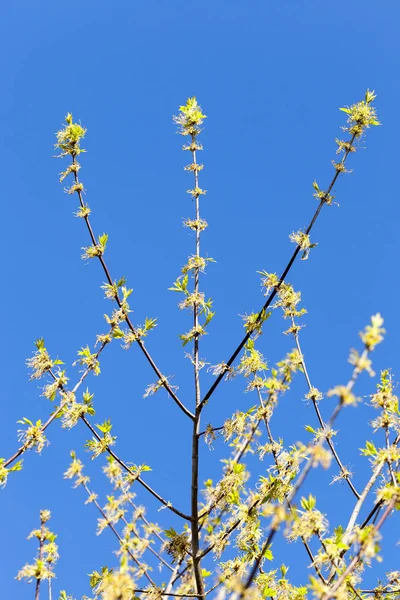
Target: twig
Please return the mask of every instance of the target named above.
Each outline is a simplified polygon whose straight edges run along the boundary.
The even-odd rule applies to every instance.
[[[60,414],[69,401],[68,396],[53,413],[44,424],[40,430],[42,434]],[[27,450],[31,447],[27,444],[25,444],[19,448],[16,453],[3,463],[3,467],[7,467],[12,463]],[[71,393],[74,395],[89,374],[93,368],[90,367],[85,370],[73,389]],[[101,346],[95,356],[96,360],[100,355],[108,343],[109,342],[104,342]],[[56,380],[55,376],[50,370],[50,373],[53,379]]]
[[[314,568],[318,576],[324,584],[326,581],[322,573],[319,568],[315,563],[315,558],[308,543],[304,537],[300,536],[302,542]],[[276,467],[279,469],[278,455],[274,446],[274,438],[273,438],[270,426],[269,421],[266,417],[263,418],[264,422],[266,426],[267,432],[271,445],[271,450],[274,460]],[[295,513],[295,510],[292,505],[287,496],[284,498],[289,509],[293,513]],[[258,394],[260,403],[264,408],[264,403],[260,389],[257,389]]]
[[[152,529],[152,531],[162,544],[165,544],[165,540],[162,537],[158,532],[157,530],[151,527],[151,523],[148,520],[144,515],[142,509],[133,503],[130,497],[127,498],[129,504],[130,504],[135,511],[138,511],[138,516],[148,527]]]
[[[183,598],[189,597],[190,598],[197,598],[202,597],[198,594],[188,593],[183,594],[168,592],[159,591],[160,596],[167,596]],[[138,589],[134,589],[133,592],[135,593],[139,593],[148,594],[153,592],[153,590]],[[158,588],[157,591],[158,593]]]
[[[387,463],[391,479],[394,486],[396,486],[397,482],[395,474],[393,470],[393,466],[391,461],[388,458]],[[390,444],[390,438],[389,429],[387,426],[385,429],[385,437],[386,449],[389,450]]]
[[[224,476],[225,477],[233,472],[233,465],[239,463],[241,460],[252,440],[261,423],[262,417],[254,423],[248,436],[244,441],[241,446],[238,450],[232,461],[231,468]],[[218,504],[223,497],[221,493],[199,516],[200,521],[209,514]],[[275,394],[272,390],[268,396],[265,406],[268,406],[273,395]],[[285,375],[280,382],[283,386],[287,381]]]
[[[177,515],[188,521],[192,520],[190,516],[186,515],[177,509],[168,501],[167,501],[148,485],[141,477],[136,475],[124,461],[117,456],[111,448],[107,445],[105,449],[109,455],[113,457],[124,470],[131,475],[151,494],[162,504]],[[95,429],[91,425],[84,415],[82,415],[81,419],[85,424],[97,440],[101,441],[102,439]]]
[[[201,569],[201,560],[198,555],[200,546],[199,533],[198,484],[199,486],[199,440],[201,408],[200,406],[201,398],[199,370],[199,334],[197,333],[199,325],[199,306],[196,301],[193,306],[194,345],[193,356],[195,395],[195,404],[196,408],[192,434],[192,465],[191,488],[191,545],[193,570],[196,583],[197,592],[201,598],[205,598],[205,590],[203,577]],[[191,142],[192,164],[195,165],[194,170],[195,209],[196,221],[200,223],[200,205],[199,201],[200,195],[197,191],[199,189],[198,168],[196,156],[196,133],[192,133],[191,138]],[[199,277],[200,269],[198,265],[194,270],[194,292],[195,298],[199,293]],[[196,257],[199,262],[200,259],[200,227],[196,227]]]
[[[152,548],[150,544],[148,544],[146,548],[150,552],[165,566],[174,573],[174,568],[155,550]],[[127,527],[131,527],[134,534],[140,541],[140,537],[139,534],[137,530],[133,525],[133,524],[128,522],[126,518],[122,515],[122,520]]]
[[[272,527],[258,557],[255,561],[245,584],[244,588],[239,596],[239,600],[243,598],[244,593],[251,585],[255,577],[264,554],[270,545],[279,527],[278,525],[276,528]],[[309,460],[303,468],[288,498],[289,502],[293,501],[313,465],[313,461]],[[339,401],[332,413],[327,425],[328,430],[332,427],[338,415],[343,407],[343,403]],[[353,370],[351,377],[346,387],[348,391],[351,391],[356,381],[360,371],[356,366]],[[321,437],[316,446],[322,446],[325,441],[325,437]]]
[[[117,538],[122,548],[124,548],[134,562],[142,572],[151,585],[155,586],[155,583],[147,572],[135,556],[131,551],[124,541],[99,504],[95,498],[93,502],[107,524],[108,526]],[[84,481],[82,484],[89,497],[91,497],[92,493]]]
[[[346,481],[355,496],[359,499],[360,497],[351,480],[347,471],[344,467],[337,453],[333,443],[329,436],[326,435],[326,440],[331,452],[339,467],[343,477]],[[294,329],[293,335],[302,364],[304,376],[306,381],[310,392],[313,388],[308,372],[303,354],[301,348],[297,329]],[[325,434],[328,433],[326,426],[319,409],[318,402],[313,396],[311,400],[319,422],[322,429]],[[367,356],[367,351],[364,351],[363,358]],[[293,317],[292,318],[292,324],[295,325]]]
[[[392,594],[400,594],[400,588],[392,590],[382,590],[379,588],[375,588],[377,589],[365,590],[360,590],[361,593],[366,594]]]
[[[375,483],[383,468],[385,463],[382,462],[377,464],[370,478],[364,488],[352,512],[343,537],[344,544],[348,541],[362,507],[368,495]],[[372,510],[361,526],[361,530],[365,528],[376,512],[383,505],[383,501],[379,501]],[[400,433],[393,442],[393,446],[397,446],[400,441]],[[335,572],[331,571],[329,575],[328,581],[331,582],[335,575]],[[344,556],[347,552],[345,549],[340,556]]]
[[[225,364],[226,368],[218,376],[205,395],[201,403],[201,408],[205,405],[220,383],[223,379],[228,369],[233,363],[251,336],[251,331],[248,331]],[[254,325],[258,325],[262,317],[271,304],[276,295],[291,269],[301,249],[299,244],[295,249],[277,284],[270,294],[260,311]],[[336,170],[329,186],[319,204],[304,234],[309,235],[323,207],[339,176],[340,171]],[[350,152],[350,150],[357,135],[353,134],[351,139],[342,159],[342,165],[344,165]]]
[[[41,523],[40,533],[39,544],[39,553],[38,562],[41,563],[43,559],[43,549],[45,538],[45,522],[42,518]],[[36,581],[35,592],[35,600],[39,600],[40,591],[41,579],[40,577],[37,577]]]
[[[346,569],[341,575],[336,582],[328,592],[323,596],[321,600],[330,600],[336,592],[341,586],[345,580],[352,572],[356,567],[359,562],[362,558],[363,548],[361,544],[360,548]],[[376,532],[379,532],[384,523],[392,511],[398,499],[395,496],[391,501],[386,508],[379,521],[375,527]]]
[[[199,433],[198,435],[199,437],[203,436],[208,433],[208,431],[214,432],[223,430],[224,428],[224,426],[219,426],[221,427],[214,427],[209,430],[205,430]]]
[[[136,330],[131,321],[128,314],[124,311],[125,320],[130,330],[136,336],[136,340],[140,348],[162,385],[182,411],[193,420],[195,416],[185,407],[169,384],[167,378],[163,376],[147,349],[142,339],[137,334]],[[103,270],[109,285],[113,285],[113,281],[103,256],[99,253],[98,258]],[[95,236],[90,222],[89,215],[85,214],[84,219],[93,245],[97,247],[98,243]],[[81,207],[85,208],[82,195],[82,192],[79,187],[76,191]],[[115,299],[120,309],[124,306],[117,291]],[[74,170],[74,176],[75,184],[79,184],[79,179],[77,170]],[[72,155],[72,164],[77,165],[76,157]]]
[[[315,570],[318,576],[323,583],[326,583],[325,577],[323,575],[319,567],[315,563],[315,558],[313,554],[309,544],[306,539],[301,535],[300,538]],[[269,439],[272,445],[271,451],[276,465],[279,469],[278,455],[274,447],[274,439],[271,432],[271,428],[268,420],[265,417],[264,420],[267,430]],[[287,496],[286,495],[285,499],[287,506],[292,513],[295,513],[295,510]],[[262,403],[261,393],[258,389],[260,400]]]

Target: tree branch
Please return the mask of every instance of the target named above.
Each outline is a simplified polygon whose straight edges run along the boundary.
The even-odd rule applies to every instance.
[[[360,495],[355,488],[346,469],[344,467],[337,453],[333,443],[328,434],[326,438],[327,443],[331,451],[333,456],[339,467],[343,478],[344,478],[354,495],[359,499]],[[303,372],[310,392],[313,388],[305,362],[304,356],[301,349],[298,332],[297,329],[294,329],[293,337],[294,337],[297,349],[299,353],[303,369]],[[327,434],[326,424],[323,419],[318,405],[318,401],[313,397],[310,397],[320,425],[324,433]],[[362,357],[366,358],[368,352],[365,350]],[[295,325],[293,317],[292,318],[292,324]]]
[[[278,291],[284,282],[294,263],[301,249],[299,244],[295,249],[287,265],[284,269],[277,285],[272,291],[258,314],[255,324],[256,325],[260,322],[263,315],[270,306]],[[250,330],[243,338],[226,363],[226,368],[220,373],[203,398],[201,404],[201,408],[205,405],[223,379],[226,372],[233,363],[251,336]],[[306,235],[309,235],[317,219],[339,176],[340,172],[337,168],[329,186],[321,200],[305,232]],[[354,133],[349,142],[349,148],[347,148],[341,161],[344,166],[356,136]]]
[[[136,330],[131,321],[127,312],[124,312],[125,319],[128,326],[132,333],[136,336],[136,340],[140,348],[162,385],[182,411],[193,420],[195,416],[185,407],[169,384],[167,378],[163,376],[147,349],[142,339],[137,334]],[[103,270],[109,285],[113,285],[114,282],[111,276],[102,254],[98,254],[98,258]],[[93,245],[97,247],[98,243],[94,235],[88,214],[85,214],[84,219]],[[85,208],[82,195],[82,192],[79,187],[76,191],[81,207]],[[120,297],[117,291],[115,298],[119,308],[123,310],[123,305]],[[79,184],[79,179],[77,170],[74,170],[73,175],[74,173],[75,184]],[[77,161],[75,155],[72,158],[72,164],[76,165]]]
[[[360,548],[346,569],[341,575],[336,582],[322,598],[321,600],[330,600],[341,586],[347,577],[351,574],[358,564],[362,558],[363,548],[361,544]],[[388,505],[376,526],[375,525],[375,529],[378,533],[384,523],[389,516],[398,500],[395,496]]]
[[[111,448],[107,445],[105,448],[108,454],[113,457],[116,461],[124,470],[135,478],[142,487],[143,487],[152,495],[162,504],[171,511],[185,520],[191,521],[191,517],[185,514],[177,509],[168,501],[167,501],[148,485],[141,477],[136,475],[123,460],[118,457]],[[81,419],[85,424],[97,440],[100,441],[102,440],[101,436],[96,431],[85,417],[86,416],[82,415]]]

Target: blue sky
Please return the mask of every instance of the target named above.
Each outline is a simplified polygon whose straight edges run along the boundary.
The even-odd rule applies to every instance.
[[[352,171],[334,188],[340,207],[325,208],[312,236],[319,244],[308,261],[297,263],[289,279],[300,290],[308,313],[301,339],[313,382],[324,391],[349,379],[348,351],[360,345],[358,334],[373,313],[382,312],[388,334],[374,356],[375,371],[392,366],[395,380],[399,380],[398,309],[398,188],[399,4],[392,0],[378,5],[370,0],[273,2],[267,0],[186,2],[161,0],[75,3],[15,0],[0,7],[2,93],[0,97],[3,240],[1,312],[3,319],[1,352],[2,378],[2,429],[0,456],[9,457],[17,447],[16,420],[46,418],[51,408],[36,383],[29,383],[25,362],[36,338],[43,336],[51,353],[65,361],[72,382],[77,379],[76,351],[105,329],[103,313],[110,310],[100,289],[104,277],[97,263],[84,264],[80,249],[89,242],[82,222],[73,217],[77,201],[64,194],[57,177],[64,165],[53,158],[54,135],[68,110],[88,128],[81,173],[96,232],[110,234],[106,258],[114,277],[126,275],[132,288],[133,322],[142,323],[145,316],[158,316],[159,326],[147,342],[162,370],[173,377],[186,404],[192,403],[191,369],[176,335],[188,329],[188,317],[177,310],[177,297],[167,290],[194,249],[193,238],[182,226],[182,217],[192,216],[193,207],[186,191],[192,182],[182,168],[188,161],[171,119],[188,96],[196,95],[208,117],[204,128],[201,183],[208,192],[201,212],[210,224],[201,241],[205,253],[216,260],[202,280],[203,289],[212,296],[217,314],[202,345],[202,354],[212,365],[226,359],[242,336],[241,314],[259,309],[263,300],[257,270],[281,271],[293,250],[287,235],[307,224],[316,206],[311,183],[316,178],[322,187],[331,180],[336,138],[345,119],[337,108],[361,99],[367,87],[377,90],[376,104],[383,126],[369,132],[359,152],[350,159]],[[13,579],[18,569],[34,555],[34,543],[24,539],[37,522],[40,508],[53,511],[52,527],[59,535],[60,555],[55,586],[79,597],[89,591],[87,572],[115,561],[112,534],[94,537],[97,516],[93,507],[83,506],[83,494],[61,478],[73,447],[83,459],[86,432],[79,426],[69,433],[57,425],[49,430],[50,445],[41,456],[27,455],[23,472],[13,475],[0,496],[2,549],[0,567],[3,596],[17,600],[33,597],[33,590]],[[136,347],[125,353],[116,343],[104,353],[101,377],[88,380],[95,397],[98,421],[113,417],[118,453],[128,461],[152,465],[148,481],[187,511],[190,433],[186,419],[163,393],[143,401],[143,390],[155,379]],[[359,459],[357,450],[372,433],[366,424],[373,410],[365,405],[339,419],[338,447],[346,463],[356,469],[355,485],[362,487],[368,477],[368,459]],[[277,437],[284,432],[287,445],[307,438],[302,425],[316,422],[311,408],[304,401],[305,386],[300,377],[275,414],[273,425]],[[337,509],[333,525],[345,520],[352,500],[344,486],[326,487],[334,471],[314,473],[304,491],[316,490],[323,510]],[[206,410],[205,421],[218,425],[235,410],[255,403],[243,393],[243,381],[222,385]],[[271,364],[279,360],[293,345],[281,332],[286,326],[277,312],[266,326],[260,347]],[[294,544],[287,550],[276,544],[277,561],[297,560],[291,574],[296,582],[306,581],[308,571],[303,548]],[[202,477],[217,476],[225,447],[203,452]],[[384,565],[393,569],[399,561],[392,519]],[[100,472],[101,460],[87,466],[95,489],[104,496],[108,489]],[[357,389],[359,396],[372,393],[376,382],[364,375]],[[166,526],[168,517],[150,500],[148,515]],[[330,414],[332,400],[321,405],[325,416]]]

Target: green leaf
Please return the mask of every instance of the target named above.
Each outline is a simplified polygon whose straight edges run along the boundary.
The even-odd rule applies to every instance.
[[[151,330],[157,326],[157,322],[156,324],[157,319],[155,318],[147,318],[146,316],[144,327],[146,331],[150,331]]]
[[[24,461],[20,460],[8,469],[11,472],[18,471],[22,470],[23,466],[23,462]]]
[[[187,282],[186,280],[186,285],[185,287],[183,281],[182,277],[178,277],[174,283],[172,287],[168,288],[170,291],[179,292],[186,292]],[[188,280],[187,276],[186,279]]]
[[[317,182],[315,181],[313,181],[313,187],[316,192],[319,192],[319,186]]]
[[[305,430],[311,433],[316,434],[317,432],[312,426],[308,425],[306,425],[305,428]]]
[[[283,578],[285,578],[286,575],[289,569],[286,565],[282,564],[280,568],[281,573]]]
[[[119,339],[124,337],[124,332],[118,327],[114,327],[112,331],[112,337],[116,339]]]
[[[45,349],[44,342],[44,338],[40,338],[35,341],[35,345],[39,351],[43,350]]]
[[[366,443],[366,447],[363,449],[361,449],[361,454],[365,456],[373,456],[377,455],[377,451],[378,452],[373,442],[367,441]]]
[[[126,282],[127,281],[125,276],[121,278],[116,282],[116,286],[119,288],[123,286]]]
[[[20,424],[33,426],[33,422],[28,419],[29,418],[23,417],[22,419],[17,421],[17,423],[21,423]]]
[[[100,236],[99,236],[98,240],[99,244],[105,247],[107,243],[108,239],[108,234],[105,234],[105,233]]]
[[[269,546],[264,552],[263,555],[267,560],[272,561],[274,557],[272,551]]]
[[[172,527],[169,529],[163,531],[168,539],[174,539],[178,534],[174,528]]]
[[[112,428],[112,425],[110,420],[105,420],[101,425],[97,424],[96,425],[96,426],[99,430],[100,431],[105,434],[110,432]]]
[[[204,324],[204,326],[207,326],[211,321],[215,315],[215,312],[210,311],[207,315]]]
[[[316,504],[316,498],[310,494],[309,495],[308,499],[304,498],[305,497],[301,498],[301,505],[304,510],[309,511],[313,510]]]

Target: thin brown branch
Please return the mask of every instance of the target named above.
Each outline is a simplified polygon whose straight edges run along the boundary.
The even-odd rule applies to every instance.
[[[165,544],[165,541],[155,528],[154,527],[153,529],[151,524],[148,520],[143,513],[142,509],[133,503],[131,498],[129,497],[127,498],[128,502],[135,511],[138,511],[138,518],[139,518],[146,524],[148,528],[151,528],[154,534],[162,544]]]
[[[340,459],[332,441],[328,435],[326,435],[326,440],[334,458],[338,465],[343,478],[344,478],[354,495],[359,499],[360,497],[351,480],[348,472],[343,465]],[[293,335],[301,361],[304,375],[309,390],[310,392],[313,388],[310,377],[306,365],[304,355],[301,349],[298,332],[296,328]],[[319,422],[321,428],[325,434],[328,434],[328,430],[320,412],[317,400],[312,397],[311,400]],[[363,357],[367,357],[367,351],[364,350]],[[293,317],[292,318],[292,325],[295,325]]]
[[[131,321],[127,312],[125,310],[124,314],[125,320],[129,328],[136,338],[137,343],[148,362],[162,384],[174,401],[185,414],[193,420],[194,416],[182,403],[170,385],[166,377],[164,377],[147,349],[142,339],[137,334],[136,330]],[[99,253],[98,258],[103,270],[109,285],[113,285],[114,282],[111,276],[103,256]],[[84,218],[91,240],[93,245],[97,247],[98,243],[94,234],[90,221],[89,215],[87,213]],[[78,188],[76,192],[78,196],[81,208],[85,207],[82,195],[82,191]],[[123,305],[119,295],[117,292],[115,299],[120,309],[122,309]],[[79,184],[79,179],[77,171],[75,169],[74,174],[75,184]],[[76,165],[76,157],[72,156],[72,163]]]
[[[155,550],[151,547],[150,543],[149,543],[146,548],[146,549],[154,555],[160,562],[170,570],[173,572],[174,570],[168,562]],[[129,523],[127,519],[126,519],[123,515],[122,520],[127,527],[131,527],[132,531],[140,541],[140,536],[138,531],[137,531],[136,527],[134,527],[133,523]]]
[[[384,467],[385,463],[381,462],[376,465],[370,478],[364,488],[352,512],[347,525],[346,528],[343,539],[344,543],[348,541],[355,525],[360,512],[370,492],[377,480]],[[378,501],[361,526],[361,530],[365,528],[379,508],[383,505],[383,501]],[[400,433],[393,442],[394,447],[398,445],[400,441]],[[329,575],[328,581],[331,582],[336,573],[332,570]],[[347,551],[342,551],[341,558],[345,555]]]
[[[378,588],[374,588],[376,589],[369,589],[371,590],[366,589],[360,590],[361,593],[366,594],[372,594],[376,595],[380,594],[383,595],[396,594],[400,594],[400,588],[391,590],[386,590]]]
[[[43,549],[45,538],[45,523],[43,519],[41,522],[40,534],[39,543],[39,551],[38,562],[42,563],[43,559]],[[39,576],[36,580],[35,591],[35,600],[39,600],[40,592],[41,580]]]
[[[352,591],[357,598],[359,598],[359,600],[363,600],[363,599],[360,594],[354,587],[353,585],[349,584],[349,586]]]
[[[135,478],[138,482],[141,485],[162,504],[171,511],[185,520],[190,521],[191,517],[183,513],[174,507],[170,502],[166,500],[161,496],[154,490],[139,476],[121,459],[115,453],[108,444],[105,448],[108,454],[113,457],[120,466],[129,474]],[[85,424],[97,440],[100,441],[103,439],[101,437],[89,422],[83,414],[81,419]]]
[[[393,485],[396,486],[397,484],[396,476],[394,472],[392,462],[389,460],[387,460],[387,464],[389,472]],[[386,449],[389,450],[390,446],[390,436],[389,429],[387,426],[385,429],[385,437]]]
[[[233,465],[239,463],[247,450],[253,439],[262,421],[262,418],[259,418],[253,425],[248,436],[244,441],[231,462],[230,469],[224,476],[231,474],[233,471]],[[221,493],[199,516],[200,521],[205,517],[212,512],[212,510],[216,507],[223,497]],[[268,406],[275,392],[270,392],[266,401],[265,406]],[[283,386],[287,380],[285,375],[280,382]]]
[[[248,331],[227,361],[225,370],[220,373],[203,398],[201,404],[201,408],[205,405],[223,379],[226,373],[237,357],[251,336],[251,331]],[[277,285],[271,292],[263,306],[258,314],[255,325],[261,322],[262,317],[270,306],[281,286],[284,282],[292,267],[301,249],[299,244],[295,249],[281,276]],[[322,209],[340,174],[340,170],[335,170],[335,173],[325,193],[325,195],[321,200],[308,226],[305,231],[305,235],[309,235]],[[345,152],[341,162],[344,166],[356,136],[354,134],[349,142],[349,147]]]
[[[224,426],[220,426],[218,427],[214,427],[208,430],[204,430],[197,435],[200,437],[201,437],[207,434],[209,432],[207,431],[213,432],[220,431],[224,429]]]
[[[169,592],[159,591],[160,596],[166,596],[182,598],[199,598],[202,597],[198,594],[188,593],[182,594]],[[140,593],[147,594],[152,593],[155,591],[151,589],[147,590],[143,589],[134,589],[133,592],[136,593]],[[158,593],[158,588],[157,591]]]
[[[324,576],[315,562],[315,558],[307,541],[302,535],[300,538],[311,561],[312,565],[321,581],[324,583],[326,583]],[[278,456],[277,452],[274,446],[274,439],[271,430],[269,420],[264,416],[264,422],[266,426],[267,432],[271,446],[271,450],[274,460],[276,466],[279,470],[279,465]],[[294,508],[286,495],[285,499],[287,506],[292,513],[296,512]],[[260,403],[262,407],[264,407],[264,403],[260,389],[257,389],[258,394]]]
[[[147,572],[135,556],[121,537],[117,530],[111,521],[110,521],[98,502],[94,498],[93,502],[107,524],[118,540],[120,545],[127,553],[142,572],[151,585],[155,586],[155,583]],[[82,484],[89,497],[91,497],[92,493],[84,481]]]
[[[193,308],[194,343],[193,358],[195,393],[195,404],[196,408],[192,434],[192,464],[191,487],[191,550],[194,576],[196,583],[196,589],[201,598],[205,598],[205,590],[203,577],[201,569],[201,558],[199,558],[200,539],[199,536],[199,518],[198,497],[199,475],[199,439],[201,410],[200,405],[201,400],[200,381],[199,348],[199,336],[197,332],[199,325],[199,304],[195,302]],[[199,277],[200,269],[198,265],[194,270],[194,294],[196,298],[199,293]],[[192,164],[197,166],[196,151],[196,135],[193,133],[191,137],[192,141]],[[195,207],[196,221],[200,223],[200,206],[199,202],[200,194],[196,193],[195,198]],[[200,260],[200,228],[196,227],[196,258]],[[199,190],[198,170],[196,167],[193,172],[194,174],[194,187],[195,191]]]
[[[349,564],[345,571],[341,575],[327,593],[323,596],[321,600],[330,600],[345,581],[348,576],[352,573],[362,559],[363,552],[363,548],[362,543],[357,553]],[[384,523],[391,513],[398,499],[395,496],[387,506],[385,510],[375,527],[376,532],[379,532]]]
[[[265,552],[269,547],[273,539],[279,528],[279,526],[271,528],[266,540],[263,545],[258,557],[254,562],[253,566],[245,584],[244,589],[240,596],[240,600],[243,598],[244,591],[250,587],[255,577]],[[289,502],[292,502],[303,484],[309,472],[313,466],[314,461],[309,459],[297,479],[288,498]],[[339,400],[327,424],[327,429],[330,430],[343,407],[343,403]],[[359,374],[360,370],[356,367],[352,371],[351,377],[346,387],[350,391],[352,390]],[[323,446],[326,437],[321,436],[316,446]]]
[[[68,396],[53,413],[43,425],[40,430],[43,434],[51,424],[60,414],[69,401]],[[13,455],[7,460],[3,464],[4,467],[7,467],[18,459],[25,452],[31,448],[28,442],[19,448],[14,455]],[[83,373],[73,389],[71,393],[75,394],[86,378],[89,374],[93,368],[87,368]],[[109,342],[104,342],[100,347],[98,351],[95,355],[96,359],[98,358],[108,343]],[[57,380],[55,376],[50,370],[50,374],[54,380]]]

